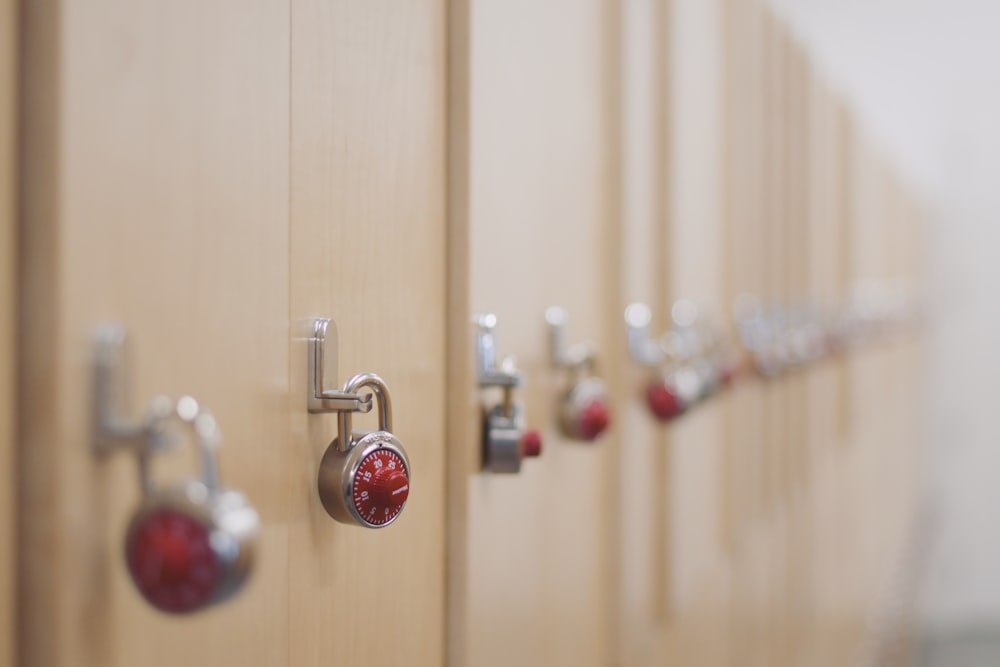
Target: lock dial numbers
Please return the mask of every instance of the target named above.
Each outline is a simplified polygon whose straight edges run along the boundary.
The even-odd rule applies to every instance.
[[[383,526],[393,521],[401,511],[408,497],[409,489],[409,472],[401,456],[390,448],[379,448],[370,452],[361,460],[356,471],[351,495],[357,515],[368,524],[375,526]]]

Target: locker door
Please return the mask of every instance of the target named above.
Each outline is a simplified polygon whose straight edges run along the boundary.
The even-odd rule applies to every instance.
[[[66,2],[27,3],[27,91],[24,247],[22,490],[22,642],[19,664],[36,666],[442,664],[443,642],[444,15],[442,3],[252,2]],[[91,354],[96,325],[121,320],[131,337],[132,414],[137,416],[155,394],[192,394],[214,413],[224,436],[219,455],[223,482],[245,491],[262,516],[257,568],[246,589],[230,602],[188,618],[171,618],[144,604],[130,583],[121,556],[125,525],[139,498],[134,462],[124,452],[102,461],[91,452]],[[409,448],[414,480],[412,497],[398,523],[380,532],[339,525],[325,514],[316,495],[317,468],[324,449],[336,434],[336,417],[306,414],[305,320],[333,316],[340,330],[339,379],[365,370],[382,374],[392,391],[396,430]],[[162,484],[192,475],[196,457],[184,451],[156,458],[155,481]],[[374,428],[375,422],[358,416],[355,426]]]
[[[836,530],[839,499],[836,494],[837,455],[842,437],[843,362],[828,360],[808,372],[808,441],[811,449],[812,509],[812,532],[813,646],[810,657],[810,664],[834,666],[849,658],[837,655],[837,643],[832,640],[836,613],[831,602],[842,583],[830,580],[829,573],[837,568],[839,559],[834,545],[842,539]],[[841,196],[843,168],[839,161],[843,153],[844,125],[842,108],[826,84],[814,80],[810,90],[810,204],[808,223],[809,290],[826,310],[838,307],[843,302],[845,284],[844,267],[844,202]]]
[[[727,199],[725,238],[726,291],[723,298],[728,309],[743,293],[763,296],[765,268],[763,256],[766,243],[764,169],[765,142],[764,49],[763,10],[759,2],[726,2],[725,38],[728,78],[725,90],[725,109],[727,124],[725,143],[726,174],[730,193]],[[765,489],[768,445],[765,430],[765,396],[760,381],[737,382],[729,399],[728,434],[725,454],[732,471],[726,486],[731,497],[729,541],[733,562],[733,651],[749,665],[759,666],[772,664],[766,655],[767,599],[770,582],[766,570],[768,561],[761,529],[766,517]]]
[[[17,39],[15,29],[17,18],[14,0],[4,0],[0,5],[0,473],[3,477],[2,492],[0,496],[0,666],[14,665],[15,637],[14,618],[15,552],[16,548],[15,527],[16,476],[14,468],[15,418],[17,411],[15,378],[17,358],[14,346],[17,322],[16,313],[16,208],[15,193],[17,172],[15,150],[17,103],[16,87]]]
[[[440,665],[443,661],[444,582],[445,172],[445,14],[442,0],[359,2],[319,0],[292,1],[291,208],[290,314],[295,342],[291,349],[291,450],[294,460],[289,549],[291,642],[289,665]],[[339,383],[365,370],[382,376],[391,391],[395,431],[408,449],[413,484],[407,505],[395,523],[378,531],[333,523],[321,506],[315,490],[319,461],[336,432],[336,415],[305,415],[306,351],[307,319],[318,316],[333,317],[339,329]],[[356,416],[354,428],[376,428],[372,416]]]
[[[717,1],[679,0],[669,3],[670,90],[668,191],[666,300],[656,306],[668,316],[672,301],[689,298],[698,308],[700,316],[721,327],[729,321],[730,305],[725,299],[723,240],[724,188],[721,138],[723,127],[723,3]],[[725,440],[723,413],[728,398],[724,392],[693,409],[668,428],[668,494],[667,541],[669,552],[666,586],[667,627],[674,640],[674,659],[684,664],[727,665],[739,660],[728,654],[730,563],[725,547],[725,497],[724,458],[733,444]]]
[[[622,3],[621,162],[622,303],[640,302],[651,306],[651,335],[661,335],[670,316],[667,310],[668,273],[667,212],[670,196],[667,174],[670,143],[666,134],[673,102],[668,90],[670,58],[668,3],[658,0]],[[616,355],[621,368],[619,438],[620,455],[618,499],[627,516],[617,526],[618,557],[616,562],[619,605],[617,659],[623,666],[663,664],[662,632],[666,618],[667,579],[671,558],[667,536],[669,509],[667,499],[671,492],[667,429],[652,417],[644,395],[654,371],[642,367],[623,349]],[[616,319],[622,321],[621,310]]]
[[[23,429],[21,435],[21,665],[73,665],[282,664],[287,658],[288,531],[290,454],[287,426],[288,354],[288,6],[271,2],[164,3],[108,0],[26,3],[26,114],[23,320]],[[131,416],[139,416],[154,395],[192,395],[215,414],[224,436],[219,458],[223,481],[247,493],[262,517],[258,566],[248,589],[231,603],[189,618],[169,618],[142,601],[129,580],[122,558],[125,527],[139,500],[135,461],[124,451],[102,461],[91,450],[92,359],[95,329],[106,321],[120,321],[130,334]],[[157,457],[154,480],[162,487],[194,475],[195,457],[191,449]]]
[[[464,521],[455,528],[466,540],[464,548],[453,542],[454,602],[465,611],[452,614],[452,655],[456,665],[602,665],[610,661],[612,606],[609,565],[615,538],[610,522],[617,515],[612,492],[616,469],[613,437],[593,444],[571,443],[557,434],[555,413],[563,375],[551,370],[544,312],[549,305],[567,309],[571,340],[593,339],[599,350],[598,366],[607,378],[621,351],[621,305],[615,289],[617,274],[613,104],[608,59],[615,57],[613,3],[571,1],[542,3],[520,2],[475,2],[455,14],[456,39],[465,42],[467,62],[452,62],[458,73],[467,66],[466,98],[455,103],[468,122],[467,144],[453,148],[468,170],[452,174],[467,181],[467,209],[452,212],[456,220],[467,214],[467,302],[455,304],[467,313],[496,313],[498,353],[514,355],[528,383],[517,396],[525,402],[529,426],[543,431],[542,457],[525,461],[520,474],[502,475],[479,472],[479,430],[473,425],[451,444],[467,453],[467,465],[453,489],[467,499]],[[468,369],[461,381],[475,395],[472,361],[461,357],[453,362]],[[474,333],[468,319],[454,324],[454,335],[471,341]],[[453,346],[455,355],[472,354],[469,343]]]

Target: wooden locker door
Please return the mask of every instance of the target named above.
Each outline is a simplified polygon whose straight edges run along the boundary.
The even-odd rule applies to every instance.
[[[622,3],[621,124],[621,291],[624,301],[648,304],[651,310],[651,335],[662,335],[669,317],[667,310],[667,209],[670,198],[667,174],[670,145],[667,131],[672,105],[669,83],[669,28],[668,3],[661,0],[645,0]],[[620,461],[618,499],[627,517],[616,526],[618,551],[616,565],[618,586],[617,663],[629,666],[662,664],[668,651],[666,633],[668,582],[671,559],[667,535],[669,529],[670,461],[666,429],[652,416],[644,394],[656,371],[639,366],[623,348],[616,356],[621,367],[619,420],[617,428]]]
[[[466,538],[466,549],[453,551],[465,576],[452,584],[461,590],[452,598],[465,612],[452,614],[452,658],[455,665],[601,665],[609,663],[614,616],[609,564],[615,547],[609,521],[616,515],[613,492],[616,467],[613,436],[592,444],[572,443],[557,434],[556,410],[565,374],[551,369],[544,311],[555,304],[569,311],[569,340],[592,339],[599,349],[598,368],[609,379],[623,343],[620,303],[615,289],[617,272],[613,107],[608,59],[615,57],[613,3],[566,1],[553,3],[472,2],[453,27],[468,50],[466,63],[452,63],[458,71],[467,66],[467,99],[455,101],[456,108],[467,113],[466,175],[452,173],[467,181],[467,211],[452,211],[457,221],[467,214],[468,284],[466,313],[496,313],[498,355],[514,355],[527,380],[517,397],[525,402],[529,427],[541,430],[545,441],[541,458],[526,460],[519,475],[490,474],[479,471],[480,429],[468,428],[451,446],[464,449],[468,464],[452,489],[466,495],[465,523],[455,527]],[[462,385],[476,397],[471,360],[461,359],[453,363],[467,369]],[[453,354],[473,354],[468,343],[452,346]],[[463,331],[471,342],[475,330],[466,318]],[[455,336],[461,335],[463,323],[455,323]]]
[[[766,207],[765,170],[765,94],[764,23],[762,3],[731,0],[725,5],[728,17],[724,42],[728,57],[729,76],[725,112],[727,116],[726,161],[729,189],[725,231],[727,288],[724,295],[729,317],[737,300],[747,294],[763,299],[765,283]],[[731,395],[726,453],[732,470],[725,487],[732,496],[729,530],[733,564],[732,613],[733,632],[732,649],[748,665],[759,667],[772,664],[766,654],[769,579],[767,575],[766,526],[767,432],[763,383],[751,376],[735,384]]]
[[[292,0],[291,221],[291,323],[296,341],[291,347],[291,448],[293,456],[290,538],[290,665],[441,665],[444,660],[444,612],[445,217],[445,4],[440,0],[360,2],[318,0]],[[379,531],[337,524],[325,513],[316,493],[318,467],[324,450],[336,434],[336,415],[306,415],[306,343],[311,317],[333,317],[339,331],[339,385],[358,372],[377,372],[391,391],[395,431],[408,450],[413,484],[407,505],[395,523]],[[376,428],[374,416],[355,416],[355,428]]]
[[[15,339],[17,327],[16,302],[17,241],[16,230],[17,211],[16,204],[17,171],[15,146],[19,95],[16,90],[19,39],[15,28],[17,21],[17,3],[12,0],[1,0],[0,5],[0,473],[3,479],[0,501],[0,667],[15,665],[16,636],[15,619],[15,571],[16,565],[15,506],[17,489],[15,463],[17,399],[16,384],[17,355],[15,349]]]
[[[27,4],[28,105],[25,183],[23,427],[21,569],[22,664],[42,667],[207,664],[223,666],[441,664],[443,660],[444,536],[444,8],[442,2],[396,3],[277,3],[217,2],[195,5],[108,1],[97,3],[68,2]],[[219,456],[223,482],[245,491],[263,518],[256,571],[245,591],[228,603],[189,618],[170,618],[145,605],[129,582],[121,556],[124,529],[138,498],[135,464],[124,452],[102,461],[91,452],[91,366],[94,329],[107,320],[120,320],[130,333],[133,415],[159,393],[193,395],[214,412],[225,437]],[[380,373],[392,391],[396,431],[408,447],[416,486],[400,521],[382,532],[344,526],[327,517],[317,497],[317,466],[336,429],[336,417],[306,414],[306,322],[317,315],[334,317],[340,332],[339,382],[360,371]],[[195,456],[185,452],[157,458],[156,482],[192,476]],[[358,416],[357,428],[376,426]]]
[[[288,369],[288,127],[289,15],[287,3],[242,0],[192,4],[126,0],[78,1],[21,3],[25,16],[24,124],[22,297],[20,615],[22,626],[19,664],[34,666],[279,665],[288,661],[288,531],[290,455],[287,421]],[[103,460],[92,451],[92,349],[98,325],[120,321],[130,336],[131,416],[138,417],[156,394],[192,395],[215,414],[224,436],[219,455],[223,483],[244,490],[262,515],[256,571],[246,590],[231,602],[191,617],[175,618],[156,611],[136,594],[123,562],[124,532],[139,499],[135,460],[123,451]],[[192,444],[154,459],[154,483],[162,487],[196,475]]]
[[[836,638],[837,608],[835,603],[840,582],[830,578],[829,572],[837,570],[840,560],[835,547],[843,539],[838,530],[838,479],[841,432],[842,362],[833,357],[810,369],[808,379],[808,441],[811,453],[812,559],[812,616],[810,664],[833,667],[849,659],[846,655],[838,655]],[[844,132],[843,113],[838,101],[826,83],[814,78],[810,87],[809,140],[810,178],[808,226],[808,287],[824,311],[832,315],[842,306],[844,294],[845,207],[841,196],[843,171],[842,165]]]
[[[666,261],[668,294],[666,302],[656,305],[668,320],[671,304],[681,298],[696,305],[699,318],[723,327],[730,320],[730,304],[725,302],[722,224],[724,211],[723,146],[723,2],[716,0],[675,0],[669,3],[669,41],[670,82],[668,204]],[[725,394],[716,394],[668,426],[668,536],[667,623],[676,638],[676,654],[667,658],[686,664],[719,666],[732,664],[736,658],[730,655],[730,562],[725,545],[725,490],[724,463],[727,447],[733,446],[723,438]]]

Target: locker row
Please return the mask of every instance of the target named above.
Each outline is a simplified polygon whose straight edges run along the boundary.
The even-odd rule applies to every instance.
[[[840,667],[857,662],[908,534],[916,437],[912,410],[920,383],[920,205],[788,27],[763,0],[273,1],[166,3],[150,0],[24,2],[19,118],[16,305],[0,318],[14,329],[9,390],[12,496],[0,553],[13,567],[0,643],[31,667],[412,665],[453,667],[556,666]],[[95,353],[95,324],[123,322],[105,331]]]
[[[245,495],[221,484],[216,452],[222,433],[212,414],[193,397],[155,397],[139,419],[130,421],[122,406],[129,385],[125,357],[126,334],[122,326],[108,325],[99,332],[94,359],[94,452],[102,456],[124,448],[136,457],[143,500],[129,522],[124,549],[126,566],[140,594],[157,610],[181,615],[206,609],[237,594],[252,572],[261,519]],[[765,310],[754,296],[742,295],[735,307],[741,350],[688,299],[672,304],[672,327],[657,339],[650,335],[651,312],[647,304],[632,303],[624,313],[630,357],[653,372],[644,396],[651,416],[663,423],[675,419],[751,373],[766,379],[796,370],[857,347],[859,343],[903,332],[917,323],[917,308],[913,297],[869,287],[867,297],[833,317],[820,315],[815,308]],[[401,515],[410,493],[411,468],[406,448],[393,429],[391,392],[385,380],[371,371],[354,375],[337,389],[337,325],[328,318],[317,318],[308,339],[306,411],[337,414],[337,432],[322,458],[316,488],[329,517],[345,524],[375,529],[389,526]],[[518,473],[524,460],[542,455],[541,431],[527,428],[524,405],[514,393],[525,381],[512,356],[498,361],[497,317],[491,314],[475,317],[478,388],[500,390],[500,400],[489,399],[483,404],[482,469],[490,473]],[[544,313],[549,330],[549,352],[552,369],[566,371],[569,380],[554,412],[564,440],[593,443],[611,426],[612,398],[599,375],[599,351],[591,340],[567,345],[568,312],[552,306]],[[174,422],[190,434],[201,470],[198,477],[164,489],[151,478],[152,456],[175,449],[179,441]],[[377,414],[377,430],[354,430],[354,414]]]

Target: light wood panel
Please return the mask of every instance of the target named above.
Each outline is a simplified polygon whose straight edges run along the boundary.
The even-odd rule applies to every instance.
[[[724,189],[723,140],[724,117],[723,2],[676,0],[670,3],[668,43],[670,48],[669,183],[667,266],[668,299],[655,306],[668,312],[673,299],[687,298],[699,305],[700,315],[711,322],[724,323],[729,316],[724,279],[723,203],[720,194]],[[731,665],[730,574],[725,542],[724,401],[717,396],[669,425],[668,538],[667,624],[675,635],[677,654],[669,658],[684,664]]]
[[[0,473],[3,477],[0,493],[0,666],[15,666],[17,629],[15,625],[16,539],[15,533],[17,478],[15,469],[16,453],[16,419],[18,406],[16,384],[17,355],[15,345],[17,326],[16,280],[17,276],[17,172],[16,133],[18,112],[17,75],[19,41],[16,26],[18,17],[17,4],[14,0],[2,0],[0,4]]]
[[[471,445],[481,437],[481,422],[478,393],[475,386],[474,346],[469,330],[472,315],[470,309],[470,218],[471,144],[470,139],[471,85],[470,74],[471,0],[454,0],[448,4],[447,40],[448,52],[447,148],[448,152],[447,189],[448,202],[446,264],[447,353],[446,362],[447,373],[446,466],[446,613],[445,636],[446,664],[455,667],[468,664],[469,654],[469,508],[468,479],[479,472],[481,452]]]
[[[727,278],[724,297],[728,308],[743,294],[763,295],[765,271],[763,261],[765,243],[764,218],[763,158],[765,147],[763,28],[762,10],[758,3],[735,0],[726,4],[723,42],[727,51],[725,108],[727,117],[724,145],[726,151],[725,198],[727,208],[725,233]],[[727,416],[728,425],[725,452],[731,459],[727,487],[732,496],[732,509],[728,540],[732,563],[732,652],[750,665],[768,664],[763,654],[767,624],[765,619],[767,579],[762,571],[759,542],[760,527],[765,516],[764,489],[766,450],[763,392],[757,382],[741,382],[734,387]]]
[[[914,386],[911,351],[868,352],[796,377],[750,382],[666,428],[653,423],[642,398],[648,374],[627,358],[620,314],[630,300],[651,303],[661,332],[674,297],[692,297],[723,318],[743,291],[786,305],[813,295],[835,301],[855,278],[907,277],[917,270],[903,225],[906,196],[865,136],[850,129],[850,114],[812,75],[813,67],[782,21],[758,0],[529,2],[213,2],[193,8],[149,2],[46,0],[25,4],[24,225],[20,323],[22,374],[13,394],[23,398],[20,543],[21,665],[291,664],[546,665],[836,665],[855,659],[909,515],[910,483],[883,488],[878,472],[911,457],[903,389]],[[150,611],[131,588],[120,559],[122,533],[138,494],[130,460],[97,461],[89,452],[89,356],[93,328],[104,319],[122,319],[132,333],[135,413],[156,393],[193,393],[217,414],[227,438],[220,457],[224,479],[250,494],[264,516],[260,566],[249,588],[231,603],[193,619],[170,619]],[[414,493],[400,521],[381,532],[332,523],[316,500],[316,470],[336,420],[304,413],[305,324],[320,314],[334,317],[340,329],[340,379],[363,370],[381,373],[393,391],[396,430],[412,454]],[[545,434],[546,450],[517,476],[483,475],[469,315],[496,311],[501,354],[514,353],[527,374],[528,420]],[[570,338],[595,340],[615,405],[616,431],[595,446],[566,442],[553,428],[562,377],[550,369],[543,311],[555,303],[570,310]],[[11,106],[0,110],[0,211],[11,210],[13,174]],[[12,323],[11,243],[0,243],[0,311]],[[157,466],[157,480],[189,475],[191,456],[177,455]],[[12,626],[0,572],[0,646]],[[13,410],[10,370],[0,381],[0,410]],[[0,100],[13,103],[11,69],[0,77]],[[9,328],[0,330],[0,359],[13,359]],[[0,435],[0,456],[11,457],[11,436]],[[881,402],[886,387],[898,387],[899,402]],[[0,496],[0,533],[12,509]],[[0,232],[13,237],[12,215],[3,217]]]
[[[810,511],[808,539],[811,543],[810,574],[811,580],[807,585],[810,595],[811,612],[810,627],[807,633],[810,664],[834,666],[844,659],[830,640],[837,618],[832,591],[837,586],[828,573],[838,565],[833,551],[839,539],[835,517],[839,503],[833,495],[837,460],[841,389],[837,362],[829,360],[810,370],[807,380],[807,406],[808,414],[806,440],[809,448]],[[808,274],[806,282],[810,293],[825,313],[833,313],[842,303],[846,285],[841,267],[844,244],[843,203],[840,198],[842,170],[839,163],[843,128],[838,100],[819,78],[815,76],[809,86],[809,134],[808,145],[810,162],[807,237]]]
[[[445,3],[435,0],[405,3],[295,0],[292,5],[290,310],[292,326],[298,333],[309,318],[328,314],[338,324],[340,383],[356,372],[373,371],[384,377],[392,393],[395,431],[407,447],[412,467],[412,491],[404,512],[392,526],[376,531],[335,524],[325,513],[315,491],[317,470],[323,452],[336,433],[336,415],[305,415],[306,348],[300,336],[290,349],[292,454],[289,537],[291,642],[287,660],[290,665],[439,665],[444,662],[445,534],[445,166]],[[356,427],[375,428],[374,419],[356,417]]]
[[[517,392],[526,405],[529,426],[541,430],[546,443],[541,458],[525,461],[521,474],[508,476],[475,473],[467,480],[468,506],[467,663],[471,665],[605,664],[610,660],[612,595],[608,568],[612,548],[609,511],[614,438],[592,445],[568,442],[558,435],[555,418],[562,377],[550,368],[544,310],[552,304],[568,309],[571,340],[593,339],[600,349],[599,367],[604,369],[617,352],[609,347],[611,327],[621,328],[619,312],[605,310],[616,264],[607,245],[613,202],[614,155],[609,125],[607,64],[612,3],[568,1],[542,4],[526,2],[473,2],[470,9],[469,312],[494,312],[498,317],[497,339],[500,355],[513,354],[526,375],[526,386]],[[478,438],[465,445],[478,451]]]
[[[35,305],[25,319],[27,405],[23,544],[24,664],[349,664],[442,663],[444,638],[444,488],[445,19],[443,2],[414,3],[403,13],[394,5],[303,2],[291,6],[219,2],[196,10],[153,3],[37,4],[29,9],[31,33],[29,104],[38,106],[28,133],[30,187],[26,188],[26,293]],[[169,619],[150,610],[133,591],[117,554],[137,487],[129,460],[96,461],[88,447],[89,356],[93,329],[104,319],[121,319],[133,335],[134,397],[141,406],[155,393],[193,393],[214,411],[227,437],[220,458],[225,481],[246,491],[263,515],[258,568],[248,589],[231,603],[191,619]],[[315,490],[318,460],[335,433],[334,417],[306,416],[304,321],[331,314],[339,324],[341,372],[376,371],[393,388],[395,426],[411,453],[415,490],[402,518],[388,531],[337,526],[320,507]],[[157,476],[184,476],[188,457],[178,456],[158,467]]]
[[[109,1],[99,2],[26,3],[26,105],[24,259],[23,376],[21,583],[22,665],[280,664],[288,657],[287,538],[288,227],[288,6],[271,3],[222,2],[194,5]],[[125,453],[103,462],[92,454],[90,438],[90,364],[95,326],[105,320],[120,320],[132,335],[132,398],[135,415],[157,393],[194,395],[215,413],[226,438],[219,457],[224,482],[243,489],[260,509],[263,522],[257,571],[247,590],[232,603],[193,618],[172,619],[153,611],[133,590],[121,558],[123,533],[138,499],[134,464]],[[157,484],[192,475],[190,453],[167,456],[156,469]]]
[[[622,313],[625,303],[642,301],[653,308],[652,332],[661,332],[669,320],[666,308],[669,274],[666,216],[671,184],[667,177],[670,138],[667,129],[673,101],[669,87],[668,4],[662,0],[622,2],[621,111],[621,301],[617,310],[607,313],[608,322],[623,332]],[[619,453],[615,460],[627,462],[619,466],[617,497],[624,514],[615,524],[614,538],[618,544],[618,591],[619,603],[617,655],[622,664],[641,664],[650,660],[661,660],[658,637],[667,618],[668,575],[671,553],[668,546],[670,475],[666,430],[651,417],[643,395],[655,372],[640,367],[628,357],[624,340],[609,351],[615,367],[621,369],[617,425]]]

